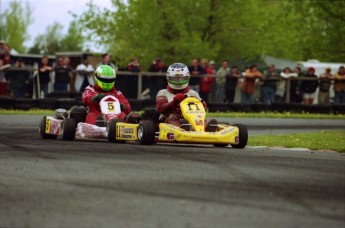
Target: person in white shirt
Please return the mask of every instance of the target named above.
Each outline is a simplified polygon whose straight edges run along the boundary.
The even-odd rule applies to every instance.
[[[76,73],[75,88],[77,92],[83,91],[85,88],[86,87],[91,84],[92,86],[94,83],[94,78],[93,76],[94,70],[93,66],[89,64],[87,59],[84,59],[82,63],[78,65],[76,69]]]

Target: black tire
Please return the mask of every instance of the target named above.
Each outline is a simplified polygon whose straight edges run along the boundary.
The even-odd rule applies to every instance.
[[[74,119],[70,118],[65,118],[63,122],[63,131],[62,136],[63,140],[67,141],[71,141],[74,140],[75,136],[76,130],[77,125]]]
[[[116,127],[117,123],[124,122],[123,120],[115,119],[111,119],[108,124],[108,142],[113,143],[124,143],[127,141],[121,140],[116,140],[116,135],[117,131],[116,133],[117,128]]]
[[[248,138],[248,131],[246,126],[241,124],[235,124],[234,126],[238,127],[239,129],[239,143],[237,144],[232,144],[230,145],[234,148],[244,149],[247,144]]]
[[[86,122],[87,110],[84,106],[78,106],[77,105],[73,106],[70,110],[70,118],[74,119],[77,125],[80,122]]]
[[[141,121],[138,128],[138,140],[141,145],[151,145],[154,143],[155,139],[155,124],[153,121],[149,120],[143,120],[145,121]]]
[[[40,122],[39,127],[39,132],[42,138],[45,139],[56,139],[57,137],[57,135],[54,135],[45,133],[46,125],[46,117],[48,116],[44,116]]]

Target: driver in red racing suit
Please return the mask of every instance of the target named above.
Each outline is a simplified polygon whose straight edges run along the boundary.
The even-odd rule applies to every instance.
[[[167,78],[168,84],[167,88],[159,91],[156,97],[156,107],[158,112],[163,116],[164,122],[172,125],[179,126],[181,125],[181,120],[183,119],[180,107],[179,106],[180,102],[184,100],[188,96],[196,97],[198,99],[202,100],[199,95],[196,91],[190,89],[188,85],[189,84],[190,74],[188,68],[185,64],[179,63],[175,63],[170,65],[167,71]],[[206,108],[206,103],[202,102],[205,108]]]
[[[122,93],[121,91],[115,89],[115,83],[116,75],[115,70],[111,67],[107,65],[100,65],[95,72],[94,78],[95,84],[90,86],[86,87],[82,95],[82,101],[87,105],[89,109],[89,113],[88,113],[86,118],[86,122],[92,124],[96,124],[97,118],[103,118],[101,112],[99,103],[101,99],[107,95],[113,95],[119,100],[121,109],[121,113],[115,116],[113,115],[105,115],[107,121],[114,118],[120,119],[124,119],[126,115],[130,113],[131,109],[130,105],[128,101]]]

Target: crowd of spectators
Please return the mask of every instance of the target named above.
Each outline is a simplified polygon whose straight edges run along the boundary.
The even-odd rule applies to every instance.
[[[315,103],[314,99],[318,99],[318,104],[329,104],[331,100],[331,89],[334,96],[334,104],[345,104],[345,71],[344,66],[339,67],[338,72],[331,72],[331,68],[327,67],[322,75],[315,75],[315,69],[311,67],[304,73],[299,66],[292,70],[288,66],[280,72],[272,64],[265,69],[258,69],[256,65],[246,66],[243,70],[235,66],[230,66],[229,60],[224,60],[217,64],[214,60],[209,61],[204,58],[200,60],[195,57],[188,66],[191,76],[189,85],[191,89],[198,91],[202,99],[208,102],[227,102],[232,103],[236,100],[247,105],[256,102],[270,104],[278,102],[303,103],[309,105]],[[4,42],[0,42],[0,95],[9,95],[17,98],[32,97],[32,84],[39,81],[37,87],[43,97],[47,97],[49,92],[56,91],[68,91],[81,92],[90,84],[94,83],[93,74],[95,69],[86,58],[73,70],[68,57],[58,57],[54,64],[50,64],[47,56],[43,56],[38,64],[36,78],[30,71],[26,71],[24,59],[20,58],[13,62],[10,53],[10,49]],[[124,83],[117,83],[120,89],[129,93],[137,91],[137,85],[138,81],[136,73],[143,71],[162,74],[144,74],[142,81],[142,87],[147,96],[153,99],[159,90],[166,87],[166,80],[163,76],[168,67],[161,58],[155,58],[146,70],[141,66],[137,58],[132,58],[126,67],[118,68],[111,60],[111,55],[106,53],[102,57],[102,61],[96,67],[101,64],[109,65],[117,71],[125,71],[133,73],[130,77],[126,77]],[[74,73],[74,82],[70,82]],[[307,80],[295,80],[302,77]]]

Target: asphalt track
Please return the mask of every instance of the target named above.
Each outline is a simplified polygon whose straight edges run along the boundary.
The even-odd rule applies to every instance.
[[[162,144],[150,146],[141,146],[135,143],[119,144],[110,144],[105,141],[81,141],[43,140],[39,137],[35,116],[29,120],[16,116],[12,123],[6,116],[0,116],[0,227],[341,227],[345,227],[345,154],[326,152],[262,149],[248,148],[242,150],[201,145],[188,145]],[[267,131],[255,125],[249,127],[249,134]],[[283,132],[292,127],[287,123],[285,127],[272,127],[270,131]],[[337,129],[336,125],[329,124],[322,129]],[[310,129],[315,130],[316,126],[310,125]]]

